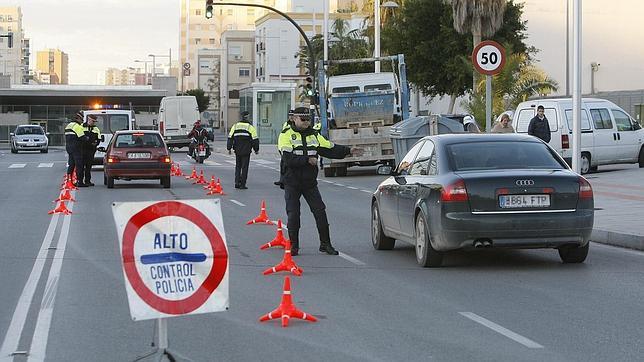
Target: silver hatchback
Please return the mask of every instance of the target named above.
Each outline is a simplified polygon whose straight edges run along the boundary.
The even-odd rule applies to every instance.
[[[42,153],[48,153],[48,133],[46,133],[40,125],[18,125],[13,133],[10,133],[11,151],[13,153],[17,153],[20,151],[39,151]]]

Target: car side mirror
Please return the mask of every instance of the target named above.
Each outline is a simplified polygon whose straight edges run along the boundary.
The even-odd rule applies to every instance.
[[[16,135],[12,132],[11,131],[10,136],[14,136]]]
[[[106,148],[101,146],[102,147],[98,147],[97,150],[101,152],[106,152]]]
[[[100,139],[101,139],[102,142],[105,141],[105,135],[102,134]]]
[[[46,132],[45,135],[48,136],[50,135],[50,132]]]
[[[377,169],[377,174],[380,175],[392,175],[393,173],[393,167],[389,165],[380,165]]]

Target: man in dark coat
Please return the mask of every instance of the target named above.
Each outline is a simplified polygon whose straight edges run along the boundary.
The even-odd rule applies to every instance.
[[[537,108],[537,115],[531,119],[528,128],[528,134],[539,138],[548,143],[551,138],[551,132],[548,120],[545,116],[545,108],[540,104]]]

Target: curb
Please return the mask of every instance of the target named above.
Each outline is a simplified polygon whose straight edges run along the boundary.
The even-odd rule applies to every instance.
[[[597,229],[593,229],[591,236],[591,241],[609,245],[644,251],[644,236],[638,235],[629,234]]]

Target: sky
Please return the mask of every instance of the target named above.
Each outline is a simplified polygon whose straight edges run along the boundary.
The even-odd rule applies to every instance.
[[[178,60],[179,18],[180,0],[21,0],[2,4],[6,6],[20,6],[23,14],[23,28],[27,37],[31,39],[32,65],[35,69],[35,55],[37,51],[47,48],[58,48],[69,54],[69,84],[97,84],[97,75],[110,67],[124,68],[129,66],[143,68],[143,63],[135,63],[134,59],[145,60],[152,60],[147,54],[167,55],[172,47],[172,57]],[[157,58],[157,62],[167,62],[167,58]]]

